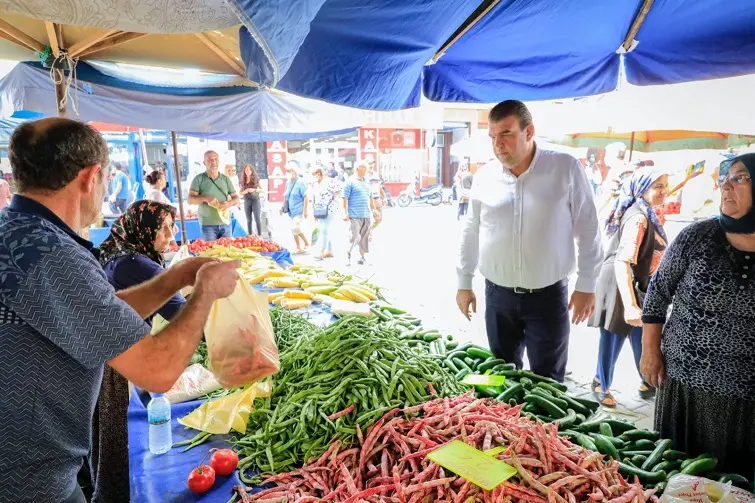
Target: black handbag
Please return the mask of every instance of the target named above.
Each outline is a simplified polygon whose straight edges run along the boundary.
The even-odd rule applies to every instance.
[[[284,214],[288,214],[290,210],[289,205],[288,198],[286,198],[283,203],[282,210],[282,211]]]

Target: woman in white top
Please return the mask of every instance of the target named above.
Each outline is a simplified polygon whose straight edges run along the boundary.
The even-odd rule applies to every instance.
[[[171,202],[167,196],[163,192],[163,190],[167,184],[165,174],[162,170],[156,169],[145,176],[145,181],[149,186],[145,193],[145,199],[154,201],[165,204],[171,204]]]

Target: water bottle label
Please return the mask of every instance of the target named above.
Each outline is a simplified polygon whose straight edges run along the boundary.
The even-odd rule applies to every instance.
[[[149,424],[154,425],[160,425],[168,422],[171,420],[167,417],[163,416],[151,416],[148,418]]]

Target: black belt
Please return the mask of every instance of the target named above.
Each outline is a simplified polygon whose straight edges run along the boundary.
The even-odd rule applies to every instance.
[[[542,292],[557,286],[561,286],[565,280],[560,280],[560,281],[542,288],[534,288],[534,289],[518,287],[506,287],[493,284],[497,287],[511,292],[518,295],[527,294],[532,294]]]

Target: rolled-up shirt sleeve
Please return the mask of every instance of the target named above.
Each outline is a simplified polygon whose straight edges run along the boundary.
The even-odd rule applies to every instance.
[[[690,227],[686,227],[669,246],[656,273],[652,276],[644,302],[642,321],[649,324],[661,324],[665,323],[669,307],[672,303],[678,286],[688,268],[690,252]]]
[[[594,197],[589,182],[580,162],[575,160],[571,172],[571,188],[570,199],[573,230],[578,250],[577,259],[577,278],[574,290],[587,293],[595,292],[597,281],[603,261],[603,253],[600,229]]]
[[[100,265],[88,251],[81,247],[55,246],[48,252],[16,278],[16,293],[5,298],[6,305],[26,323],[86,368],[95,368],[104,364],[133,345],[150,332],[150,326],[125,302],[117,297]]]
[[[477,267],[479,258],[479,241],[480,225],[481,203],[479,199],[475,197],[475,185],[473,185],[470,197],[469,208],[469,212],[464,221],[462,229],[459,262],[457,267],[458,285],[458,290],[471,290],[475,271]]]

